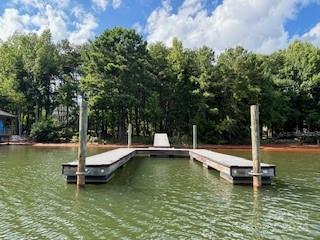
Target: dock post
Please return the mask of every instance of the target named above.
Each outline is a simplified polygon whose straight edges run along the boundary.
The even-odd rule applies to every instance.
[[[21,119],[22,119],[21,107],[19,107],[18,112],[17,116],[18,115],[17,119],[18,123],[18,135],[21,136],[22,136],[22,123]]]
[[[76,174],[77,176],[77,187],[81,187],[85,185],[85,164],[87,148],[87,135],[88,121],[88,117],[87,102],[82,98],[80,105],[79,126],[79,139],[78,160],[78,165]]]
[[[193,125],[193,149],[196,149],[197,147],[197,126],[195,125]]]
[[[251,131],[252,151],[253,171],[252,170],[253,180],[253,187],[261,187],[262,183],[261,182],[261,175],[260,154],[260,135],[259,130],[260,132],[259,125],[259,105],[251,105],[250,109],[251,117]]]
[[[132,144],[132,126],[131,122],[128,126],[128,148],[130,148]]]

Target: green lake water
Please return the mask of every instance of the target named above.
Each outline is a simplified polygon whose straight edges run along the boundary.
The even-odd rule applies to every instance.
[[[61,164],[76,159],[76,149],[64,148],[38,148],[27,146],[0,146],[0,239],[168,239],[320,239],[320,153],[263,152],[263,162],[277,164],[277,175],[271,186],[267,186],[255,193],[250,186],[234,186],[219,177],[218,173],[213,170],[203,169],[201,165],[182,158],[134,158],[125,167],[120,169],[109,183],[101,185],[88,185],[77,194],[75,185],[66,184],[61,173]],[[236,151],[224,152],[250,158],[250,152]],[[91,148],[90,155],[103,151]]]

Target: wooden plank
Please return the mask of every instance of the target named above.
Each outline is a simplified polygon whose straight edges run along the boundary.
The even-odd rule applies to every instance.
[[[194,149],[189,151],[191,152],[189,153],[193,153],[201,156],[214,161],[224,166],[229,167],[237,167],[235,166],[242,167],[252,167],[252,161],[249,160],[244,158],[238,157],[220,153],[215,152],[203,149]],[[273,166],[275,165],[261,163],[261,166]]]
[[[92,156],[86,158],[86,166],[92,166],[107,165],[111,165],[116,162],[125,157],[131,154],[134,154],[135,150],[135,149],[124,148],[120,148],[118,149],[117,149],[109,151],[99,154]],[[65,166],[74,166],[78,164],[76,163],[78,162],[74,161],[62,165]]]
[[[233,184],[234,184],[234,178],[228,174],[226,174],[222,172],[220,172],[220,177],[224,179]]]
[[[212,161],[206,156],[204,156],[200,154],[193,152],[195,151],[190,151],[190,155],[192,158],[197,160],[201,162],[205,165],[217,170],[218,171],[230,176],[230,167],[226,166],[223,165],[218,162],[214,161]]]

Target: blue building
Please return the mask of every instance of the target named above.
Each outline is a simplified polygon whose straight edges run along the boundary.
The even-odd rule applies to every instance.
[[[8,140],[14,133],[14,123],[15,115],[13,115],[4,111],[0,110],[0,142],[3,141]]]

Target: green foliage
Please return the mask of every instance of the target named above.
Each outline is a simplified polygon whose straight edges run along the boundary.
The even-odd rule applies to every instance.
[[[200,141],[204,143],[244,143],[249,141],[249,105],[258,103],[261,107],[260,125],[266,126],[275,133],[288,132],[299,130],[320,131],[320,49],[310,43],[295,41],[287,48],[268,55],[255,54],[240,47],[228,49],[216,56],[212,49],[205,46],[198,49],[186,49],[178,39],[174,39],[171,47],[158,43],[149,44],[132,29],[115,28],[106,31],[92,41],[82,46],[73,46],[66,40],[56,43],[52,43],[50,31],[44,31],[40,36],[33,33],[14,36],[6,42],[0,44],[0,105],[2,109],[10,111],[20,116],[24,131],[32,136],[37,141],[76,141],[78,122],[78,96],[82,95],[89,100],[89,128],[92,138],[111,142],[126,141],[126,130],[128,123],[133,123],[134,138],[138,141],[150,141],[154,132],[166,132],[176,143],[187,143],[191,141],[192,125],[197,124]]]
[[[58,141],[60,136],[59,131],[60,131],[60,127],[57,122],[52,119],[48,119],[46,120],[42,120],[37,122],[32,125],[31,129],[30,136],[34,141],[41,142],[56,142]]]
[[[76,132],[73,131],[69,128],[65,128],[60,125],[57,121],[51,118],[47,118],[49,119],[41,120],[39,121],[34,123],[31,128],[30,136],[34,141],[39,142],[69,142],[73,137],[75,133]]]
[[[67,40],[55,45],[51,39],[51,35],[49,31],[45,31],[39,36],[33,33],[22,35],[16,34],[9,40],[0,45],[0,103],[7,109],[21,116],[21,121],[25,132],[29,133],[31,128],[32,123],[43,117],[48,118],[57,106],[65,106],[67,109],[67,127],[69,122],[69,113],[71,108],[76,108],[76,103],[78,84],[80,60],[80,53],[78,48],[71,47]]]
[[[6,98],[10,101],[15,102],[13,103],[19,104],[23,102],[24,98],[23,94],[19,88],[19,83],[17,79],[19,72],[19,63],[16,54],[12,48],[9,43],[5,43],[0,46],[0,95],[2,98]]]
[[[90,107],[95,110],[90,112],[91,118],[95,118],[96,124],[104,128],[104,122],[108,122],[112,128],[117,127],[117,139],[124,140],[126,126],[129,121],[133,121],[133,112],[138,115],[141,114],[140,108],[146,105],[146,99],[145,82],[147,78],[148,59],[147,44],[134,30],[127,30],[120,28],[116,28],[104,32],[87,47],[84,53],[84,76],[81,80],[81,86],[83,91],[89,98]],[[138,136],[139,134],[139,122],[136,122],[136,129]]]
[[[60,124],[60,128],[57,129],[59,129],[58,134],[58,139],[56,139],[56,141],[63,142],[70,142],[73,138],[76,133],[77,135],[77,132],[76,132],[70,128],[66,127],[62,127],[62,129]]]

